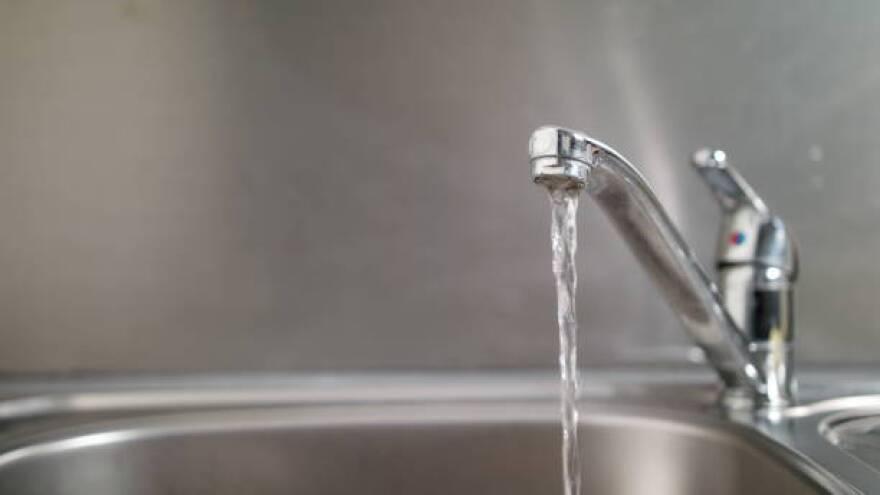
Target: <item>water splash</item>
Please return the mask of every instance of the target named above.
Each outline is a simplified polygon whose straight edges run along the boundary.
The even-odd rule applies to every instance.
[[[577,247],[577,231],[576,218],[579,190],[568,188],[550,188],[549,193],[552,206],[552,229],[551,234],[553,254],[553,272],[556,278],[557,298],[557,314],[560,344],[559,362],[560,366],[561,392],[562,451],[564,495],[580,495],[581,474],[577,433],[578,413],[576,404],[578,388],[577,365],[577,335],[576,300],[577,278],[575,259]]]

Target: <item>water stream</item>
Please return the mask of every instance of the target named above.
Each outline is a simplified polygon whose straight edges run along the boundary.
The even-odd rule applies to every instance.
[[[577,244],[577,233],[576,218],[579,190],[567,188],[551,188],[549,190],[552,207],[552,226],[553,272],[556,278],[557,298],[557,314],[560,344],[559,363],[560,367],[562,443],[562,451],[564,495],[580,495],[581,475],[577,434],[578,414],[576,403],[578,386],[577,377],[577,338],[576,299],[577,277],[575,259]]]

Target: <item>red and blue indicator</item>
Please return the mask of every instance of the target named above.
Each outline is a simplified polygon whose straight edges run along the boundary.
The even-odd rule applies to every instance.
[[[738,246],[741,245],[745,242],[746,238],[746,234],[741,231],[735,231],[730,234],[729,239],[729,244]]]

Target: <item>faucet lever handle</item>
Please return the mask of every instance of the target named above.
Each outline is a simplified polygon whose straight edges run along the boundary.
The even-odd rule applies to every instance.
[[[692,161],[694,167],[708,185],[722,210],[721,226],[716,255],[716,261],[719,267],[748,264],[779,267],[793,273],[796,268],[796,260],[793,245],[781,219],[775,217],[763,201],[743,177],[729,164],[727,155],[723,150],[705,148],[694,153]]]
[[[740,210],[749,209],[755,213],[757,217],[765,218],[770,215],[768,209],[763,201],[745,180],[727,161],[727,154],[721,149],[702,148],[693,154],[692,163],[694,167],[710,188],[713,194],[726,214],[732,214]]]

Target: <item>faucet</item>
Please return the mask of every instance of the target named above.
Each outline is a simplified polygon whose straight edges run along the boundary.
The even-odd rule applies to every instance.
[[[536,129],[530,140],[531,175],[534,182],[550,188],[580,189],[591,197],[606,214],[677,315],[694,343],[701,348],[725,387],[723,397],[728,404],[754,404],[759,407],[775,408],[793,404],[792,350],[793,328],[792,287],[797,275],[797,252],[792,238],[781,219],[774,215],[735,169],[730,166],[723,150],[699,150],[693,157],[694,168],[709,186],[723,212],[717,252],[718,285],[709,277],[670,219],[642,174],[625,158],[609,146],[581,132],[553,126]]]

